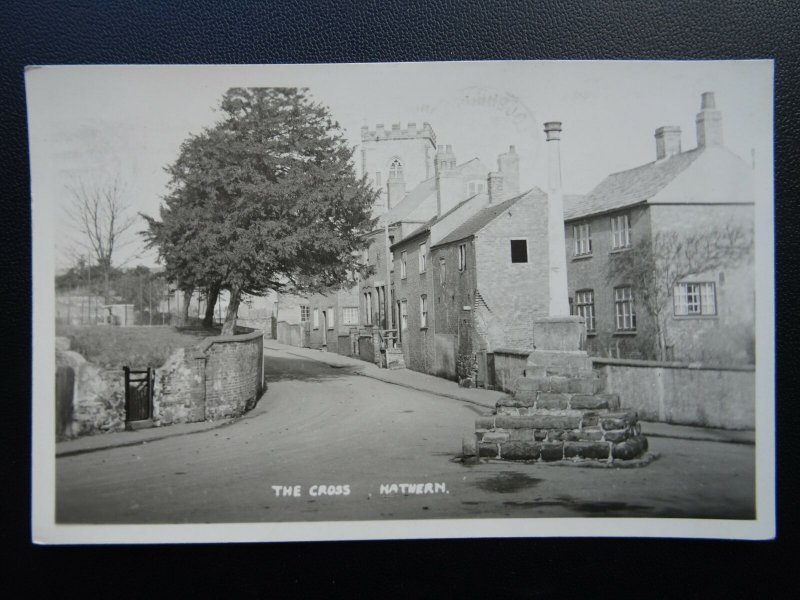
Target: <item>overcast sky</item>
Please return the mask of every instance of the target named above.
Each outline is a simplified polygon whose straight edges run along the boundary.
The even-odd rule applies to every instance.
[[[772,140],[772,70],[770,62],[486,62],[326,65],[216,66],[80,66],[31,68],[26,75],[32,168],[33,201],[47,205],[62,229],[68,185],[81,179],[90,185],[118,177],[124,184],[126,201],[133,211],[156,215],[167,180],[163,167],[175,160],[182,140],[216,122],[220,97],[229,87],[307,86],[314,98],[329,107],[353,146],[359,143],[361,125],[431,122],[440,144],[452,144],[458,163],[477,157],[496,170],[496,156],[514,144],[520,157],[521,187],[545,186],[543,122],[555,119],[563,122],[561,149],[564,190],[568,193],[587,193],[608,174],[655,160],[654,130],[661,125],[680,125],[684,150],[696,147],[695,122],[702,92],[715,91],[717,106],[723,113],[725,146],[749,162],[754,149],[758,178],[769,178]],[[56,233],[56,267],[67,267],[71,261],[66,234]],[[130,260],[129,264],[155,264],[152,252]],[[119,257],[126,258],[140,245],[138,240]]]

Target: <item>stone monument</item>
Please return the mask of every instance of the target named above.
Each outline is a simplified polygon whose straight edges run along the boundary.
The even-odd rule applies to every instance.
[[[533,321],[533,347],[529,355],[524,375],[515,382],[512,395],[498,400],[493,416],[479,418],[476,422],[476,452],[479,457],[526,461],[597,460],[610,462],[640,458],[647,450],[647,439],[642,435],[636,412],[620,409],[619,395],[602,393],[603,383],[592,368],[592,362],[585,350],[585,325],[583,317],[570,315],[567,284],[566,259],[560,160],[561,122],[544,123],[549,157],[548,192],[549,315]]]

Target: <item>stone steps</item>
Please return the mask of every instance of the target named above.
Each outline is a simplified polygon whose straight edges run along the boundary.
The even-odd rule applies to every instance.
[[[479,457],[513,460],[557,461],[570,459],[607,460],[627,460],[641,456],[647,449],[647,439],[642,435],[636,411],[622,410],[619,395],[601,393],[602,381],[592,374],[573,377],[550,375],[519,378],[514,387],[514,394],[498,400],[494,414],[476,419],[476,451]]]

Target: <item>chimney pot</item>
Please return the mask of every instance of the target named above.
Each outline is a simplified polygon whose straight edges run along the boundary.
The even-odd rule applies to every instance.
[[[714,92],[703,92],[701,98],[701,109],[716,109],[715,102],[715,97]]]
[[[561,122],[554,121],[552,122],[546,122],[544,125],[544,130],[547,136],[546,141],[556,141],[560,140],[561,126]]]

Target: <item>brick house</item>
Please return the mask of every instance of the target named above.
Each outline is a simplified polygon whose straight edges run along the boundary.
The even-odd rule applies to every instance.
[[[457,357],[504,347],[527,348],[532,342],[532,319],[547,314],[548,306],[546,212],[547,196],[537,188],[509,199],[492,186],[489,193],[473,196],[393,245],[395,260],[395,284],[400,316],[400,337],[406,367],[448,378],[455,378]]]
[[[679,127],[660,127],[655,131],[656,161],[608,176],[586,196],[565,196],[565,229],[569,294],[573,312],[587,318],[588,350],[593,355],[656,359],[655,322],[642,306],[636,281],[621,281],[613,274],[613,262],[618,255],[640,245],[651,244],[658,232],[711,232],[716,225],[729,224],[748,229],[754,221],[753,167],[723,146],[721,113],[715,107],[714,95],[710,92],[703,94],[701,109],[696,118],[697,148],[682,152]],[[754,333],[754,273],[752,260],[744,260],[735,267],[692,275],[675,285],[666,325],[667,359],[684,361],[753,363]]]

